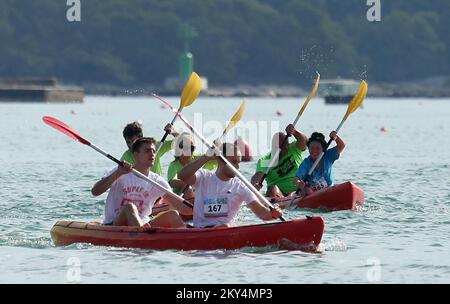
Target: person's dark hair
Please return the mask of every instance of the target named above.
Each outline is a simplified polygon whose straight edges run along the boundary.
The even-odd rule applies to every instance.
[[[123,136],[125,139],[134,137],[135,136],[139,137],[143,137],[142,125],[138,122],[136,121],[126,125],[123,131]]]
[[[326,147],[327,144],[325,140],[325,136],[321,133],[317,132],[314,132],[308,140],[307,144],[308,148],[312,142],[319,142],[322,146],[323,150],[325,151]]]
[[[154,138],[148,137],[141,137],[134,141],[133,145],[132,146],[131,150],[133,153],[139,150],[142,145],[146,143],[152,144],[156,146],[156,142]]]

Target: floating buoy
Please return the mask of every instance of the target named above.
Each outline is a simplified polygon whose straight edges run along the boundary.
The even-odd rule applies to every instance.
[[[277,110],[276,113],[277,116],[282,116],[283,115],[281,111]]]
[[[387,128],[383,127],[381,127],[380,130],[382,132],[387,132]]]
[[[241,151],[242,157],[242,161],[244,162],[248,162],[253,160],[253,154],[249,145],[242,137],[238,137],[234,144],[238,146],[239,150]]]
[[[73,109],[72,111],[71,109],[70,114],[75,115],[76,115],[76,113]]]

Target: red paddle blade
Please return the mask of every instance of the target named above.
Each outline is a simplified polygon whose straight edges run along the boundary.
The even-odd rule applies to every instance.
[[[48,116],[44,116],[43,119],[44,123],[45,123],[50,126],[65,134],[74,139],[86,145],[91,145],[91,143],[82,137],[75,131],[72,128],[61,121],[53,117]]]

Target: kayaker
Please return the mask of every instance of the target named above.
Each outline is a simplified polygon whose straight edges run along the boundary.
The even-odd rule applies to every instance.
[[[188,213],[190,209],[161,190],[153,185],[139,178],[132,173],[132,165],[124,161],[124,164],[115,168],[93,186],[91,191],[94,196],[100,195],[110,189],[106,200],[104,224],[122,226],[142,226],[147,223],[151,226],[164,227],[186,227],[177,210]],[[169,190],[171,188],[161,176],[149,171],[155,160],[156,144],[154,138],[142,137],[135,140],[131,148],[135,162],[134,168]],[[165,201],[169,202],[176,210],[170,210],[159,214],[153,218],[150,217],[154,203],[159,197],[163,197]]]
[[[193,186],[195,193],[195,199],[193,215],[193,221],[194,227],[205,227],[228,226],[232,223],[239,213],[240,207],[243,202],[260,218],[264,220],[270,220],[275,218],[279,218],[282,214],[279,208],[275,208],[271,210],[260,202],[254,193],[249,190],[245,185],[226,164],[225,162],[214,156],[214,151],[210,149],[206,154],[199,159],[187,165],[178,173],[178,177],[187,184]],[[237,170],[241,161],[241,154],[237,146],[232,144],[227,143],[222,145],[222,153]],[[210,171],[202,168],[206,163],[216,158],[218,162],[218,166],[215,172]]]
[[[327,143],[323,134],[315,131],[308,140],[307,145],[309,150],[310,156],[302,162],[296,173],[295,182],[298,188],[302,190],[302,194],[309,194],[313,192],[333,185],[333,174],[332,165],[339,157],[341,153],[345,148],[345,144],[341,137],[334,131],[332,131],[329,136],[335,141],[337,145],[330,149],[326,150],[321,160],[310,176],[304,181],[309,171],[312,167],[315,161],[321,154],[327,146]]]
[[[194,193],[192,187],[188,185],[182,181],[178,178],[178,173],[184,166],[202,157],[200,156],[202,155],[194,154],[195,148],[195,143],[194,139],[191,134],[187,132],[183,132],[172,141],[172,148],[174,152],[175,160],[170,163],[168,168],[167,177],[169,183],[175,193],[180,194],[183,192],[184,198],[192,203],[194,202]],[[217,161],[213,160],[205,164],[204,167],[205,169],[212,170],[217,167]]]
[[[124,152],[121,158],[121,161],[126,161],[134,166],[135,162],[133,153],[131,147],[134,141],[139,138],[143,137],[142,125],[136,121],[131,123],[127,124],[123,131],[123,136],[127,145],[128,150]],[[153,165],[151,171],[161,176],[163,175],[160,158],[171,149],[172,141],[167,139],[163,144],[156,157]],[[163,130],[170,133],[170,134],[175,137],[179,135],[173,128],[172,124],[167,124]]]
[[[274,167],[270,169],[266,178],[267,186],[266,196],[271,197],[283,197],[292,192],[296,191],[297,187],[293,181],[295,174],[303,159],[302,152],[306,150],[307,136],[298,130],[291,124],[289,124],[286,129],[287,134],[294,136],[296,140],[291,143],[287,140],[282,148],[280,147],[284,140],[286,135],[282,132],[274,134],[272,141],[272,153],[267,154],[258,160],[256,172],[251,179],[252,184],[258,189],[262,188],[261,180],[269,165],[271,159],[277,149],[281,149],[278,161]]]

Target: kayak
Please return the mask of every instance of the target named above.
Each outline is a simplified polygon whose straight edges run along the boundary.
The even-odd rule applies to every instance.
[[[364,204],[364,191],[352,182],[344,182],[346,183],[339,184],[313,192],[313,193],[304,197],[300,197],[295,198],[292,204],[295,208],[316,208],[328,211],[341,210],[355,210]],[[292,197],[278,198],[273,198],[272,203],[279,203],[293,200],[292,199]]]
[[[292,204],[293,208],[302,208],[321,209],[326,211],[349,210],[355,210],[364,204],[365,199],[363,190],[352,182],[345,182],[345,183],[334,185],[334,186],[322,189],[304,197],[299,196],[295,198]],[[156,204],[155,204],[152,210],[152,215],[154,216],[161,212],[166,211],[170,209],[169,205],[161,200]],[[273,203],[279,203],[288,202],[292,200],[294,193],[290,196],[282,198],[267,198]],[[181,214],[183,220],[187,221],[192,220],[192,214]]]
[[[321,240],[324,230],[324,220],[320,217],[308,217],[304,219],[299,219],[282,222],[275,222],[245,226],[212,228],[151,228],[103,225],[99,223],[92,222],[58,221],[51,229],[51,236],[56,246],[64,246],[76,243],[89,243],[94,245],[165,250],[169,249],[186,250],[205,250],[228,249],[237,249],[245,247],[256,247],[275,246],[287,242],[301,247],[306,251],[315,251]]]

